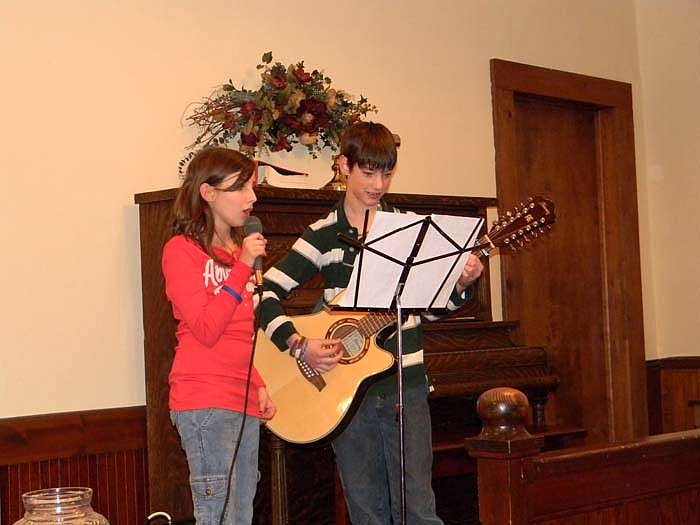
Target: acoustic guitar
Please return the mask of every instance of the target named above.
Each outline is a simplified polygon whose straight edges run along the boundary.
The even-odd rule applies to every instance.
[[[274,434],[288,442],[305,444],[333,439],[349,420],[371,379],[390,369],[395,360],[393,355],[376,344],[376,334],[384,328],[396,322],[396,314],[391,312],[350,312],[327,309],[316,314],[296,316],[291,318],[299,333],[310,339],[341,339],[343,356],[336,367],[325,373],[319,373],[300,360],[292,358],[287,351],[280,351],[262,331],[258,331],[255,365],[267,384],[268,391],[277,407],[277,413],[266,425]],[[540,197],[532,197],[528,201],[498,219],[488,233],[479,239],[471,251],[480,257],[487,256],[495,248],[510,247],[514,250],[546,231],[555,221],[555,209],[553,201]]]

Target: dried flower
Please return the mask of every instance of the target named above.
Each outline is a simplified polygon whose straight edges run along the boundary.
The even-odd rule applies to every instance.
[[[237,148],[251,157],[263,152],[290,151],[295,143],[303,145],[314,158],[326,147],[334,151],[338,151],[341,133],[351,124],[360,120],[370,112],[376,112],[377,108],[362,97],[357,102],[347,92],[331,87],[331,79],[318,70],[307,72],[303,61],[286,66],[278,62],[272,63],[272,52],[263,54],[262,61],[257,67],[261,72],[261,86],[256,90],[235,87],[231,80],[195,106],[186,121],[199,129],[199,135],[189,148],[195,150],[211,145],[227,146],[237,138]],[[197,151],[192,151],[180,164],[181,172],[187,161]]]

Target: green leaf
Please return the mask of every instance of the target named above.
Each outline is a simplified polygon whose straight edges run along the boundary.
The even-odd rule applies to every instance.
[[[272,61],[273,55],[272,57],[272,52],[269,51],[262,55],[262,62],[266,64],[268,64]]]

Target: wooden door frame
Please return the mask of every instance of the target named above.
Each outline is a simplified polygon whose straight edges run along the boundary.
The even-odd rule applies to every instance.
[[[602,273],[601,285],[603,301],[602,310],[605,321],[603,329],[608,407],[608,435],[611,441],[637,438],[648,434],[647,420],[641,276],[631,84],[496,59],[491,59],[491,69],[497,197],[499,202],[517,202],[517,181],[518,165],[515,117],[517,95],[540,97],[582,104],[595,110],[595,133],[597,153],[597,176],[600,234],[600,254]],[[508,319],[508,297],[503,297],[504,317]]]

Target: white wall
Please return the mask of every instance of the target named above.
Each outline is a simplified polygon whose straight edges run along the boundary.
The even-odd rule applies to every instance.
[[[690,185],[698,164],[681,136],[651,144],[667,128],[682,129],[693,92],[679,85],[682,79],[698,89],[697,63],[689,50],[673,68],[679,84],[667,85],[662,60],[654,55],[660,40],[654,32],[657,11],[666,12],[664,46],[681,46],[684,37],[697,47],[697,2],[674,0],[688,16],[679,15],[651,0],[522,0],[440,0],[431,4],[416,0],[360,0],[341,3],[313,0],[298,4],[273,0],[258,5],[232,0],[107,1],[0,1],[0,98],[3,102],[1,137],[4,187],[0,200],[4,214],[0,328],[5,337],[0,355],[0,417],[144,404],[138,222],[132,194],[177,186],[177,163],[194,134],[179,123],[187,104],[203,98],[214,86],[230,79],[257,88],[256,65],[265,50],[284,63],[304,60],[308,68],[323,68],[336,87],[366,96],[381,109],[376,117],[402,136],[400,167],[393,189],[398,192],[495,196],[489,60],[495,57],[624,81],[640,87],[639,33],[643,79],[650,83],[643,99],[651,107],[647,117],[636,99],[637,124],[655,128],[638,136],[637,152],[641,177],[646,177],[645,162],[665,169],[652,171],[654,177],[685,175],[681,183]],[[675,271],[675,282],[690,271],[691,257],[681,273],[654,250],[671,248],[656,238],[666,234],[662,225],[642,230],[644,266]],[[655,222],[646,215],[660,213],[664,204],[689,197],[674,184],[654,198],[647,194],[660,186],[641,179],[640,210],[645,226]],[[659,304],[644,307],[657,313],[679,300],[689,302],[691,293],[679,283],[650,291],[655,282],[645,280],[645,299],[659,297]],[[664,334],[663,350],[671,355],[679,341],[666,337],[668,330],[690,330],[658,315],[657,324],[647,317],[647,334]],[[297,153],[285,164],[330,175],[328,154],[314,162]],[[659,99],[672,95],[678,111],[669,114]],[[673,120],[658,122],[666,114]]]
[[[645,278],[645,315],[647,358],[690,355],[700,355],[695,329],[700,311],[700,275],[698,265],[697,225],[700,221],[700,155],[698,148],[700,141],[700,60],[700,2],[696,0],[675,0],[668,2],[657,0],[636,0],[641,82],[641,89],[637,90],[637,104],[643,107],[643,137],[637,136],[643,143],[643,155],[639,155],[638,178],[646,200],[646,214],[642,232],[642,259]]]

